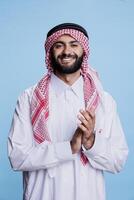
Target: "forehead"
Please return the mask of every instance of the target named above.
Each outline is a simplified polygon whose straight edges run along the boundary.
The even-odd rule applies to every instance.
[[[78,42],[78,41],[69,35],[66,34],[61,36],[55,41],[57,42],[61,41],[66,42],[70,42],[74,41]]]

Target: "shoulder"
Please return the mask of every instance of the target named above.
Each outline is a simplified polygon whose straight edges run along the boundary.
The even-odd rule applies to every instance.
[[[18,102],[22,102],[21,103],[25,102],[29,102],[30,104],[33,94],[33,93],[37,85],[37,84],[34,85],[26,89],[20,94],[18,98]]]
[[[115,110],[117,106],[116,107],[116,102],[114,98],[113,98],[111,94],[105,91],[103,91],[101,100],[104,107],[106,111],[107,109],[107,112],[110,112]]]

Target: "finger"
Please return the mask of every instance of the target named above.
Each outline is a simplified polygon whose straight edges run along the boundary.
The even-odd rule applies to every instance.
[[[88,130],[83,124],[79,124],[78,127],[82,130],[84,134],[87,132],[88,132]]]
[[[86,128],[81,126],[81,128],[83,132],[82,138],[85,138],[86,140],[91,136],[92,132],[87,130]]]
[[[93,118],[95,117],[95,110],[92,108],[88,109],[86,109],[86,111],[92,119]]]
[[[83,134],[83,138],[87,139],[86,140],[91,136],[92,132],[87,129],[83,124],[80,124],[78,125],[81,130],[82,130]]]
[[[78,118],[81,123],[82,124],[86,127],[90,126],[89,125],[88,123],[90,122],[88,121],[82,116],[78,115]]]
[[[80,112],[81,115],[88,121],[92,119],[93,120],[95,120],[95,111],[92,109],[88,110],[88,109],[85,110],[81,109]]]
[[[80,113],[87,121],[90,120],[91,117],[88,112],[84,110],[80,110]]]
[[[80,116],[78,116],[81,126],[82,125],[89,131],[87,132],[92,132],[94,128],[95,123],[93,119],[90,118],[87,122],[87,120]],[[79,124],[78,123],[78,125],[79,125]]]

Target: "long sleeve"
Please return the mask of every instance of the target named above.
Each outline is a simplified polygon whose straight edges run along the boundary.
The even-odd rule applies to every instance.
[[[84,152],[86,156],[87,156],[92,167],[96,169],[108,171],[114,173],[119,172],[123,167],[127,158],[128,153],[128,149],[124,135],[121,125],[119,117],[117,113],[115,100],[113,100],[111,96],[106,96],[106,102],[105,104],[106,110],[104,122],[104,127],[99,132],[99,129],[96,130],[95,141],[94,145],[93,146],[90,150]]]
[[[46,142],[46,141],[39,145],[35,144],[30,117],[30,98],[28,94],[29,93],[25,91],[19,98],[17,102],[11,127],[10,132],[8,139],[8,153],[11,164],[14,170],[29,171],[31,171],[53,167],[61,163],[61,162],[65,162],[71,160],[75,159],[74,158],[72,154],[70,144],[67,140],[67,142],[52,143]]]

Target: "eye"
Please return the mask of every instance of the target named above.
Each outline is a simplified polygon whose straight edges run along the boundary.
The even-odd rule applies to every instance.
[[[75,44],[70,45],[73,47],[77,47],[79,45]]]
[[[59,49],[63,47],[63,44],[61,43],[57,43],[55,44],[54,45],[54,49]]]
[[[77,43],[72,43],[71,46],[73,48],[75,48],[79,46],[79,44]]]

